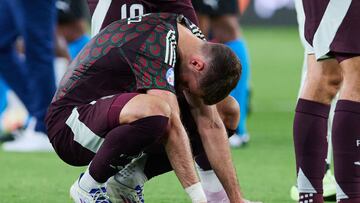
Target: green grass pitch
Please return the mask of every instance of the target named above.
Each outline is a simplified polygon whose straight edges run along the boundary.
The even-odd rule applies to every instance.
[[[253,96],[252,100],[253,112],[248,122],[249,130],[251,134],[251,142],[246,148],[233,150],[234,161],[236,165],[240,182],[244,194],[248,199],[260,200],[266,203],[290,203],[289,190],[295,179],[295,168],[292,138],[292,124],[293,114],[300,78],[303,55],[303,50],[299,41],[296,28],[275,28],[271,27],[257,28],[245,28],[245,34],[251,54],[251,64]],[[83,169],[69,166],[61,161],[54,153],[32,153],[28,154],[12,153],[6,153],[0,150],[0,203],[62,203],[71,202],[69,198],[69,187]],[[169,173],[148,182],[145,188],[145,199],[147,203],[182,203],[190,202],[173,173]]]

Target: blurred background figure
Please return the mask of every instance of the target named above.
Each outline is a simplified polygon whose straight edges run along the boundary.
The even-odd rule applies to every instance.
[[[57,31],[57,36],[62,37],[66,42],[68,46],[68,50],[69,54],[71,60],[75,58],[77,54],[90,39],[89,35],[87,34],[88,22],[88,17],[89,15],[85,0],[58,0],[56,3],[56,7],[58,11],[58,17],[57,24],[58,22]]]
[[[230,138],[230,144],[234,147],[239,147],[245,144],[249,141],[249,134],[246,125],[246,121],[248,116],[250,92],[249,82],[250,78],[250,72],[249,55],[247,49],[246,44],[241,32],[239,23],[240,7],[241,3],[237,0],[193,0],[192,2],[198,16],[200,27],[207,39],[226,44],[236,53],[242,64],[242,76],[236,88],[230,94],[237,100],[240,105],[241,110],[239,125],[236,130],[236,134]]]
[[[6,151],[17,151],[21,152],[34,151],[51,151],[52,148],[46,135],[46,129],[43,121],[46,113],[47,107],[51,100],[55,90],[54,69],[53,70],[54,50],[55,23],[56,17],[55,0],[34,0],[30,1],[24,0],[0,0],[0,31],[1,35],[0,42],[0,74],[9,86],[16,94],[24,104],[30,116],[26,129],[19,134],[14,141],[5,143],[2,148]],[[25,54],[22,58],[16,49],[16,42],[19,37],[22,37],[25,49]]]
[[[85,0],[56,0],[57,17],[56,38],[55,50],[56,50],[55,68],[56,84],[59,83],[68,66],[71,62],[90,39],[90,37],[87,33],[88,28],[89,24],[89,11]]]

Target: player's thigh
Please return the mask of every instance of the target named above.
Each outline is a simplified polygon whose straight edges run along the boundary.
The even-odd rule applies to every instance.
[[[353,101],[357,101],[360,102],[360,56],[356,56],[358,57],[354,57],[341,61],[340,65],[343,71],[343,75],[344,77],[342,90],[340,95],[340,99],[345,99]]]
[[[135,96],[125,104],[120,113],[118,117],[119,119],[119,123],[122,124],[130,123],[139,119],[152,116],[156,116],[160,115],[161,116],[170,117],[171,113],[171,109],[169,104],[167,102],[160,98],[156,96],[145,94],[139,94]]]
[[[73,107],[66,107],[60,111],[56,110],[57,113],[49,113],[52,115],[48,115],[47,122],[49,136],[56,152],[62,160],[71,165],[79,166],[88,164],[99,149],[106,138],[108,132],[119,125],[119,115],[124,106],[133,98],[139,94],[136,93],[124,93],[96,100],[87,104],[78,105]]]
[[[342,71],[338,63],[335,59],[329,59],[318,61],[316,60],[314,55],[308,55],[307,67],[308,67],[304,85],[300,96],[301,98],[319,102],[321,103],[330,104],[332,99],[333,99],[339,90],[342,80]]]

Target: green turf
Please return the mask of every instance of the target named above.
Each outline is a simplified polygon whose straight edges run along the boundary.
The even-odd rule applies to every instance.
[[[247,28],[245,33],[250,51],[251,56],[253,97],[253,112],[248,123],[251,136],[251,142],[246,148],[233,150],[234,159],[238,172],[239,179],[244,193],[248,198],[261,200],[266,203],[273,203],[292,202],[289,198],[289,190],[295,179],[295,173],[294,156],[291,131],[292,126],[293,110],[299,84],[303,52],[302,48],[298,39],[298,34],[296,28],[272,28]],[[71,167],[62,162],[55,154],[48,154],[34,153],[30,154],[6,153],[0,150],[0,203],[6,203],[71,202],[68,193],[69,187],[83,169]],[[145,188],[145,196],[147,203],[167,203],[174,202],[178,203],[189,202],[174,175],[171,173],[150,181]]]

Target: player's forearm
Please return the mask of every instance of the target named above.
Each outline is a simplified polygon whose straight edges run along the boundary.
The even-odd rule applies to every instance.
[[[215,172],[223,186],[228,196],[231,203],[238,203],[242,202],[242,196],[241,198],[240,188],[238,183],[235,169],[232,162],[231,155],[227,138],[225,131],[225,129],[221,128],[215,129],[207,129],[200,133],[206,136],[202,136],[202,140],[204,148],[210,163]]]
[[[171,130],[169,128],[169,135],[167,140],[165,144],[165,148],[172,166],[181,183],[184,188],[188,187],[200,181],[197,178],[192,159],[192,155],[188,138],[185,131],[178,123],[177,118],[172,118]]]
[[[170,123],[169,136],[165,143],[165,148],[169,159],[174,171],[183,187],[186,189],[200,182],[196,174],[196,173],[193,161],[192,154],[188,137],[184,128],[181,123],[180,119],[177,115],[176,117],[172,116]],[[206,202],[206,198],[203,192],[202,187],[201,189],[200,194],[195,194],[196,197],[191,197],[193,195],[189,194],[193,201],[194,202],[202,202],[200,203]],[[201,199],[199,200],[195,199]]]

